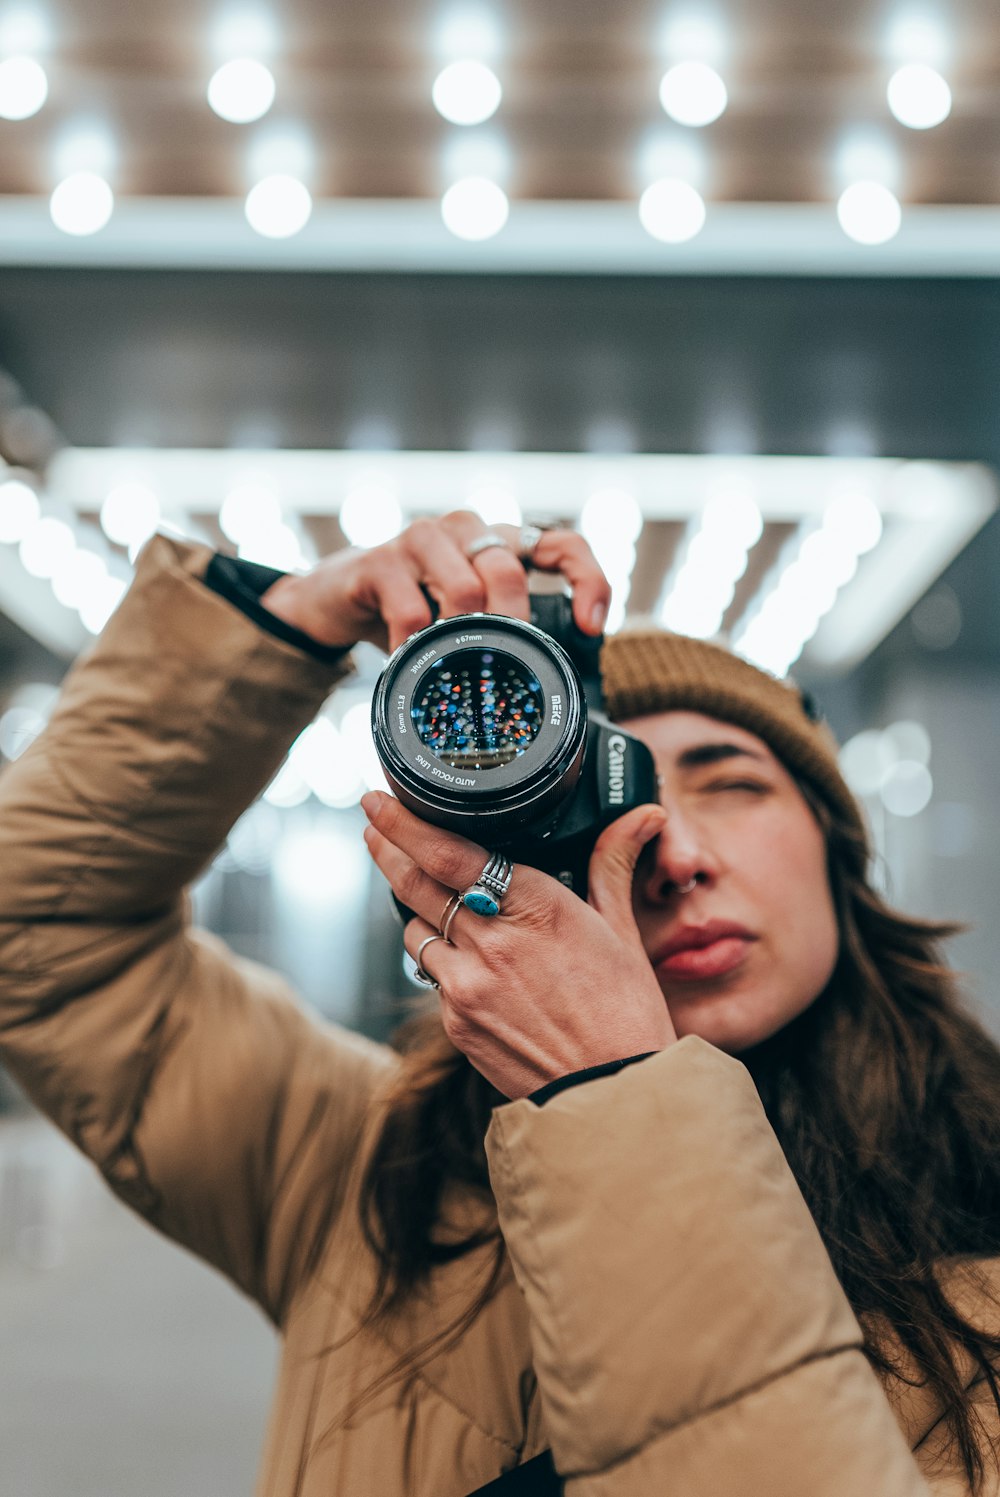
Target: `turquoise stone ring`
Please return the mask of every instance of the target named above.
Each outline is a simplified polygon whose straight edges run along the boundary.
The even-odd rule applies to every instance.
[[[514,867],[502,854],[493,853],[487,862],[475,883],[460,894],[462,905],[478,916],[495,917],[500,913],[502,901],[509,888]]]
[[[462,897],[462,901],[465,906],[477,915],[492,917],[498,915],[500,910],[500,903],[483,888],[477,885],[465,892]]]

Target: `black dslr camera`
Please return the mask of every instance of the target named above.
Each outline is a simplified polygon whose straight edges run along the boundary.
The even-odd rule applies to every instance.
[[[398,799],[418,816],[548,873],[585,899],[588,863],[596,840],[606,826],[633,807],[658,800],[654,758],[643,743],[603,717],[599,665],[600,638],[583,635],[573,620],[570,601],[565,595],[533,595],[530,622],[480,612],[437,621],[409,638],[391,656],[378,682],[372,709],[373,737],[386,778]]]

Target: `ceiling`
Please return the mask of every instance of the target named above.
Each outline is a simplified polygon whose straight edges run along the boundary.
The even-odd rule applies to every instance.
[[[493,40],[479,47],[504,84],[495,118],[470,130],[446,123],[430,102],[433,77],[455,51],[444,34],[458,12],[448,5],[302,0],[260,8],[245,41],[274,71],[276,105],[259,124],[231,125],[213,114],[204,96],[211,72],[236,46],[220,42],[220,26],[236,14],[199,5],[52,0],[35,51],[49,73],[50,99],[32,119],[0,122],[0,458],[43,472],[59,448],[641,454],[782,454],[1000,464],[994,393],[1000,382],[1000,40],[992,5],[954,2],[926,54],[949,78],[955,107],[936,129],[905,129],[887,109],[886,80],[899,61],[902,10],[770,0],[697,15],[714,23],[714,58],[730,92],[727,110],[704,130],[669,122],[656,97],[663,70],[682,55],[680,6],[511,1],[477,9]],[[306,232],[284,242],[252,234],[241,212],[259,145],[276,134],[304,142],[315,212]],[[486,152],[513,203],[509,226],[493,240],[449,250],[436,201],[456,171],[457,151]],[[849,243],[832,214],[851,143],[873,150],[904,207],[903,229],[891,245]],[[80,239],[55,230],[46,205],[69,146],[89,135],[106,154],[117,207],[107,229]],[[664,246],[640,229],[635,204],[656,160],[684,159],[710,207],[707,228],[687,246]],[[632,575],[632,607],[653,608],[682,550],[684,516],[649,515]],[[729,612],[731,622],[780,556],[797,518],[771,515]],[[1000,649],[990,589],[976,587],[961,647]],[[320,552],[344,543],[330,505],[302,512],[306,536]],[[188,517],[216,544],[219,496],[206,490],[187,504]],[[15,49],[11,19],[33,13],[0,9],[0,57]],[[968,550],[998,559],[994,520]],[[5,628],[0,646],[11,659],[22,636]],[[96,507],[73,507],[93,531]]]
[[[633,198],[641,186],[641,148],[652,139],[678,137],[702,156],[703,192],[715,202],[803,203],[828,201],[837,188],[838,152],[858,130],[873,132],[897,162],[898,190],[907,203],[995,204],[1000,188],[1000,44],[994,6],[982,0],[952,0],[931,42],[901,43],[899,25],[907,12],[845,0],[735,0],[725,13],[700,10],[701,31],[714,20],[709,48],[729,90],[729,107],[704,132],[670,124],[657,101],[658,82],[668,64],[686,53],[683,8],[632,0],[609,5],[588,0],[509,0],[477,9],[489,24],[481,48],[502,81],[505,97],[486,130],[507,154],[507,190],[518,200],[612,201]],[[227,12],[185,0],[166,6],[147,0],[49,0],[36,52],[50,73],[50,102],[30,120],[0,123],[0,195],[48,194],[55,184],[55,148],[78,126],[104,131],[113,149],[112,184],[124,197],[240,197],[247,191],[248,150],[255,132],[295,126],[310,142],[312,190],[317,198],[431,198],[441,193],[455,130],[434,111],[430,96],[434,75],[454,51],[445,33],[455,6],[387,0],[360,6],[344,0],[277,0],[250,13],[267,22],[242,36],[230,26],[228,49],[253,47],[270,65],[277,83],[277,102],[261,125],[233,125],[214,116],[205,100],[208,78],[227,52],[220,28]],[[916,131],[897,124],[886,107],[885,85],[895,63],[929,51],[949,78],[954,112],[938,129]],[[13,11],[0,17],[0,53],[18,42]]]

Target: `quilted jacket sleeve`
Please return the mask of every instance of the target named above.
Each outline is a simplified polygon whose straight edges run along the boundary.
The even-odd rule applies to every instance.
[[[200,581],[211,553],[157,536],[144,553],[135,583],[93,651],[73,669],[49,729],[0,779],[0,1056],[41,1109],[94,1161],[119,1195],[161,1229],[224,1271],[280,1321],[338,1202],[373,1086],[387,1063],[385,1051],[309,1016],[275,974],[235,958],[220,942],[188,929],[183,891],[221,844],[235,819],[267,783],[296,734],[311,720],[344,667],[323,665],[264,632]]]
[[[536,1370],[554,1457],[573,1497],[860,1497],[928,1497],[929,1489],[862,1351],[862,1334],[744,1066],[693,1035],[622,1073],[563,1092],[541,1108],[522,1100],[496,1109],[486,1144],[503,1233],[529,1310]]]

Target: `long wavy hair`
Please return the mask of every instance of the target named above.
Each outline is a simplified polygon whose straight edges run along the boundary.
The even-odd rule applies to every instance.
[[[808,1009],[775,1036],[741,1055],[828,1250],[834,1269],[865,1331],[865,1349],[872,1366],[908,1379],[899,1348],[917,1365],[919,1382],[936,1394],[973,1493],[981,1487],[990,1440],[969,1394],[969,1376],[955,1352],[963,1352],[1000,1411],[1000,1337],[962,1316],[941,1284],[942,1260],[1000,1255],[1000,1048],[958,1002],[954,980],[940,953],[940,943],[962,927],[915,919],[893,911],[868,881],[869,850],[860,832],[800,782],[800,788],[826,835],[829,878],[840,931],[839,959],[827,988]],[[363,1181],[360,1202],[362,1227],[379,1269],[367,1321],[391,1315],[445,1262],[484,1249],[482,1286],[462,1316],[380,1378],[372,1394],[394,1375],[411,1372],[461,1336],[503,1282],[506,1255],[494,1212],[485,1226],[460,1241],[444,1240],[436,1229],[445,1192],[457,1184],[492,1202],[484,1145],[491,1110],[503,1098],[449,1042],[436,1015],[426,1014],[406,1024],[398,1037],[403,1059]]]

